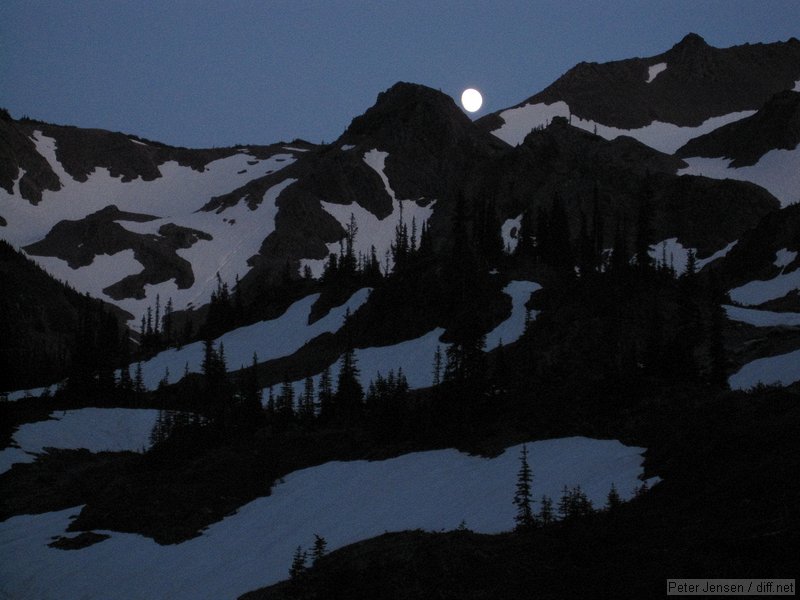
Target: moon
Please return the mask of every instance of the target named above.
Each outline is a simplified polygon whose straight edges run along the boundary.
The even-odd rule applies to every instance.
[[[478,111],[482,105],[483,99],[479,91],[473,88],[469,88],[464,90],[461,96],[461,101],[463,108],[467,111],[472,113]]]

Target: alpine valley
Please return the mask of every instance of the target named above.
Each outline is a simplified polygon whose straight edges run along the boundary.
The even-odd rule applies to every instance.
[[[212,149],[177,148],[127,134],[51,124],[0,112],[0,482],[0,597],[17,599],[540,598],[644,598],[661,596],[666,578],[788,578],[795,571],[800,537],[800,40],[717,49],[691,33],[662,55],[603,63],[581,63],[526,101],[473,121],[442,92],[412,83],[395,83],[330,145],[296,141]]]

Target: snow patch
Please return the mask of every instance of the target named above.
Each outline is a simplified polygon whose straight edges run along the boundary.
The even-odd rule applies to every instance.
[[[527,281],[512,281],[502,290],[512,299],[512,313],[509,318],[500,324],[486,336],[487,351],[498,347],[501,342],[505,345],[512,343],[518,340],[524,332],[527,313],[525,305],[533,292],[539,290],[542,286],[538,283]],[[535,318],[537,311],[531,311],[530,318]]]
[[[291,355],[312,339],[326,332],[335,333],[343,324],[346,311],[355,312],[367,299],[371,288],[363,288],[353,294],[345,304],[334,308],[324,317],[309,325],[310,311],[320,294],[310,295],[292,304],[283,315],[275,319],[263,321],[229,331],[215,340],[215,349],[223,343],[228,369],[235,370],[252,363],[253,352],[257,353],[260,362]],[[202,342],[196,342],[177,349],[169,349],[142,363],[143,382],[148,389],[155,389],[169,371],[168,383],[174,383],[182,378],[186,369],[190,372],[200,372],[204,354]],[[135,373],[135,365],[130,365],[130,372]]]
[[[68,280],[71,285],[82,292],[87,292],[96,298],[101,298],[109,302],[120,304],[102,291],[104,289],[130,275],[138,274],[144,270],[144,266],[135,257],[134,250],[128,249],[109,255],[105,254],[96,256],[91,264],[77,269],[71,269],[66,261],[56,257],[36,256],[31,258],[48,273],[63,273],[71,271]]]
[[[567,103],[562,100],[549,105],[544,103],[530,104],[500,112],[500,116],[505,124],[491,133],[513,146],[519,145],[533,129],[545,126],[556,116],[569,118],[572,125],[597,134],[606,139],[611,140],[621,135],[630,136],[659,151],[671,154],[691,139],[714,130],[721,126],[752,115],[755,111],[742,111],[708,119],[697,127],[682,127],[669,123],[654,121],[645,127],[634,129],[623,129],[607,126],[591,120],[585,120],[573,115]]]
[[[729,378],[729,386],[735,390],[745,390],[750,389],[760,384],[769,385],[775,384],[786,386],[800,380],[800,349],[790,353],[758,359],[746,364],[736,373]]]
[[[519,216],[513,219],[507,219],[501,227],[501,234],[506,253],[511,254],[515,251],[519,241],[519,233],[521,225],[522,213]]]
[[[792,91],[796,91],[800,92],[800,80],[799,80],[795,82],[795,83]]]
[[[657,63],[659,64],[652,65],[648,67],[648,77],[645,83],[650,83],[661,73],[667,69],[667,63]]]
[[[410,236],[412,221],[416,222],[418,242],[422,224],[432,216],[435,201],[430,202],[427,206],[420,206],[415,200],[401,200],[396,197],[384,169],[387,153],[373,149],[364,154],[364,162],[378,174],[383,182],[386,192],[392,200],[393,212],[382,220],[358,204],[341,204],[321,201],[322,208],[332,216],[346,229],[349,225],[351,216],[355,218],[358,229],[355,239],[354,248],[356,255],[370,256],[373,246],[379,262],[391,269],[393,264],[389,251],[395,237],[395,229],[401,221],[408,226]],[[301,259],[301,270],[308,266],[314,278],[321,277],[328,257],[321,259]],[[339,253],[339,241],[327,245],[329,253]]]
[[[84,448],[92,452],[111,451],[142,451],[150,446],[149,437],[157,418],[158,411],[150,409],[98,408],[83,408],[85,409],[52,412],[49,420],[24,424],[13,434],[13,442],[20,448],[8,448],[0,452],[0,473],[8,471],[13,463],[33,462],[36,454],[40,454],[48,447],[63,449],[73,449]]]
[[[688,260],[689,251],[692,250],[696,253],[696,249],[684,247],[676,238],[669,238],[650,247],[649,255],[657,264],[671,266],[675,271],[677,275],[685,274]],[[730,250],[736,245],[737,241],[733,241],[723,248],[708,257],[701,259],[696,259],[695,264],[696,271],[698,271],[708,264],[727,255]]]
[[[350,144],[343,144],[340,149],[343,151],[348,151],[353,149],[357,146]]]
[[[391,370],[396,374],[401,370],[406,378],[411,389],[427,387],[433,384],[433,366],[436,350],[440,347],[443,357],[449,345],[439,341],[445,329],[437,328],[420,337],[395,344],[386,346],[355,349],[355,357],[360,373],[360,381],[364,389],[380,375],[386,378]],[[533,292],[541,288],[539,284],[528,281],[512,281],[503,290],[512,300],[512,314],[486,336],[486,350],[494,350],[501,341],[506,345],[517,341],[524,332],[526,316],[525,304]],[[300,398],[304,390],[304,379],[292,382],[295,398]],[[337,382],[340,366],[338,359],[330,368],[331,380]],[[312,377],[315,390],[319,389],[321,373]],[[529,318],[536,318],[537,311],[532,311]]]
[[[800,313],[786,312],[778,312],[754,309],[725,305],[724,308],[726,310],[728,319],[745,323],[759,327],[800,327]]]
[[[43,387],[30,389],[16,390],[9,392],[5,395],[5,401],[16,401],[28,398],[37,398],[46,391],[51,394],[55,392],[56,385],[54,385]]]
[[[756,305],[761,304],[770,300],[781,298],[791,292],[800,290],[800,268],[789,273],[782,273],[775,277],[769,280],[755,280],[737,288],[732,289],[728,292],[731,300],[739,304],[748,305]]]
[[[389,532],[421,528],[432,531],[457,528],[462,519],[472,531],[494,533],[513,529],[515,509],[511,500],[519,467],[520,445],[490,459],[467,455],[451,449],[414,453],[383,461],[332,462],[290,474],[266,496],[243,506],[234,514],[208,527],[200,536],[179,544],[161,546],[142,536],[108,531],[112,538],[80,550],[65,551],[46,547],[53,536],[63,535],[70,519],[81,507],[46,514],[17,516],[0,523],[0,597],[15,598],[102,600],[108,598],[110,589],[119,600],[162,598],[193,600],[231,598],[286,578],[293,553],[298,545],[309,547],[317,533],[326,539],[329,550]],[[535,498],[545,494],[557,500],[562,487],[580,485],[596,506],[602,505],[613,482],[625,500],[641,482],[643,448],[625,446],[618,441],[574,437],[531,442],[528,446]]]
[[[783,207],[796,203],[800,200],[800,146],[792,150],[775,149],[770,151],[760,158],[756,165],[736,168],[730,167],[730,159],[724,158],[712,158],[694,157],[682,159],[688,164],[687,168],[679,169],[678,174],[699,175],[716,179],[731,179],[752,182],[766,189],[778,199]]]
[[[776,259],[773,264],[777,267],[784,269],[796,259],[798,255],[798,252],[789,250],[784,248],[776,252]]]

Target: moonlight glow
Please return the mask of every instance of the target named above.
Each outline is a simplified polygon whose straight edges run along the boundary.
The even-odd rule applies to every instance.
[[[462,93],[461,100],[462,105],[467,112],[475,112],[480,109],[482,102],[482,96],[476,89],[468,88]]]

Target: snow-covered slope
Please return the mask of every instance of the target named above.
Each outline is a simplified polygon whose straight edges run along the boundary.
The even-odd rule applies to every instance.
[[[79,410],[59,411],[52,413],[49,420],[24,424],[13,434],[13,442],[17,447],[0,450],[0,473],[7,471],[15,463],[33,462],[36,454],[43,452],[44,448],[72,449],[85,448],[92,452],[111,451],[141,451],[149,447],[151,431],[156,421],[158,411],[149,409],[95,408],[85,408]]]
[[[767,357],[755,360],[745,365],[736,373],[731,376],[728,381],[731,389],[740,390],[747,390],[760,384],[767,385],[777,384],[786,386],[800,380],[800,349],[785,354]]]
[[[251,365],[254,352],[260,362],[291,355],[306,343],[323,333],[337,331],[343,324],[346,311],[355,312],[367,299],[370,290],[365,288],[358,291],[344,304],[331,310],[325,317],[309,324],[310,312],[319,295],[313,294],[294,303],[280,317],[235,329],[214,340],[216,348],[223,344],[227,364],[232,370]],[[148,389],[155,389],[168,372],[168,382],[173,383],[181,379],[185,371],[200,372],[203,359],[203,342],[196,342],[177,349],[172,349],[162,352],[142,364],[143,382]]]
[[[373,251],[380,262],[391,270],[394,265],[389,252],[391,245],[395,240],[395,228],[402,223],[408,226],[410,236],[413,223],[417,226],[417,237],[422,226],[432,215],[435,204],[435,200],[421,206],[416,201],[398,199],[385,172],[385,163],[388,153],[373,149],[365,153],[363,157],[364,162],[378,174],[392,203],[392,213],[383,218],[379,218],[359,204],[344,204],[322,201],[322,207],[340,223],[343,229],[347,230],[352,217],[356,221],[358,229],[355,239],[354,254],[369,257]],[[301,265],[310,267],[314,278],[322,275],[326,259],[301,259]],[[339,253],[339,242],[328,243],[329,253]]]
[[[200,536],[177,545],[161,546],[142,536],[110,532],[111,538],[84,549],[67,551],[47,547],[54,536],[64,535],[70,519],[80,508],[39,515],[16,516],[0,524],[0,597],[22,600],[103,599],[111,597],[121,600],[168,598],[172,600],[233,599],[244,592],[285,579],[296,546],[311,546],[315,533],[326,538],[330,550],[389,531],[419,528],[436,531],[456,528],[462,520],[473,530],[486,533],[510,530],[514,524],[513,494],[519,463],[519,445],[492,459],[468,456],[451,449],[416,453],[384,461],[331,462],[287,475],[269,497],[259,498],[222,521],[211,526]],[[627,447],[616,441],[574,437],[533,442],[528,445],[535,498],[544,494],[557,499],[563,485],[580,485],[595,505],[602,505],[612,482],[626,499],[641,482],[643,448]]]
[[[689,250],[693,251],[697,256],[697,249],[684,247],[676,238],[670,238],[650,247],[649,255],[658,264],[673,267],[677,275],[681,275],[685,273],[688,264]],[[730,243],[725,247],[709,256],[701,259],[696,257],[695,265],[695,269],[699,271],[708,264],[727,255],[730,250],[738,243],[735,241]]]
[[[209,235],[211,239],[199,239],[188,249],[176,249],[178,256],[187,260],[194,271],[194,283],[189,287],[179,290],[173,279],[145,287],[146,298],[126,298],[115,303],[138,317],[160,295],[163,301],[171,297],[176,310],[206,302],[216,285],[216,273],[231,283],[237,274],[243,276],[248,269],[247,260],[256,253],[264,239],[274,228],[277,197],[293,180],[287,179],[269,189],[257,209],[253,211],[243,202],[219,213],[199,211],[214,197],[226,193],[257,177],[276,172],[294,162],[294,152],[279,152],[265,159],[255,157],[244,150],[231,156],[213,161],[200,170],[170,162],[160,165],[161,177],[148,181],[138,178],[129,181],[111,175],[109,169],[99,167],[89,174],[86,181],[77,181],[67,172],[57,158],[55,139],[36,131],[32,137],[37,152],[45,158],[63,186],[57,191],[43,190],[41,202],[34,204],[22,197],[19,184],[25,173],[20,172],[12,195],[0,188],[0,214],[8,224],[0,230],[2,237],[20,249],[43,239],[61,221],[78,221],[111,205],[124,212],[156,217],[143,222],[118,220],[126,230],[156,239],[162,226],[170,224],[197,230]],[[79,290],[109,301],[114,301],[103,290],[112,284],[143,271],[143,265],[135,259],[133,250],[125,250],[110,256],[103,254],[96,256],[90,265],[72,269],[65,260],[52,256],[34,257],[49,273]]]
[[[395,344],[386,346],[355,349],[355,357],[360,373],[361,384],[366,388],[370,382],[376,380],[378,375],[385,377],[392,371],[397,374],[401,369],[411,389],[431,386],[433,382],[433,369],[434,357],[438,347],[444,355],[448,345],[439,340],[445,329],[437,328],[422,336]],[[512,299],[512,313],[508,318],[486,335],[486,351],[496,349],[500,343],[509,344],[517,341],[524,331],[526,316],[525,304],[532,293],[541,288],[539,284],[527,281],[511,281],[503,291]],[[303,391],[304,381],[299,380],[292,383],[296,398],[300,398]],[[338,362],[331,366],[331,376],[334,382],[338,376],[340,366]],[[313,377],[315,389],[318,389],[321,373]],[[530,317],[535,318],[537,312],[532,310]]]
[[[752,182],[763,187],[769,191],[780,201],[782,206],[800,202],[800,147],[792,150],[773,150],[762,156],[755,165],[735,168],[730,166],[731,160],[724,158],[689,157],[684,159],[688,166],[680,170],[678,174],[700,175],[717,179],[733,179]]]
[[[735,302],[746,305],[757,305],[772,300],[780,298],[793,291],[800,290],[800,269],[796,269],[788,273],[781,273],[773,278],[768,280],[755,280],[729,291],[730,298]]]
[[[534,129],[547,126],[554,117],[567,117],[572,125],[594,133],[610,140],[622,135],[630,136],[655,149],[669,154],[673,153],[691,139],[752,114],[756,111],[739,111],[708,119],[698,126],[692,127],[683,127],[668,123],[656,121],[644,127],[633,129],[623,129],[602,124],[592,120],[585,120],[571,114],[570,108],[566,102],[560,101],[551,104],[537,103],[506,110],[499,113],[503,121],[502,126],[492,132],[505,142],[515,146],[521,143],[528,134]]]
[[[788,312],[778,312],[772,311],[751,309],[733,306],[723,306],[726,311],[728,319],[745,323],[759,327],[800,327],[800,313]]]

